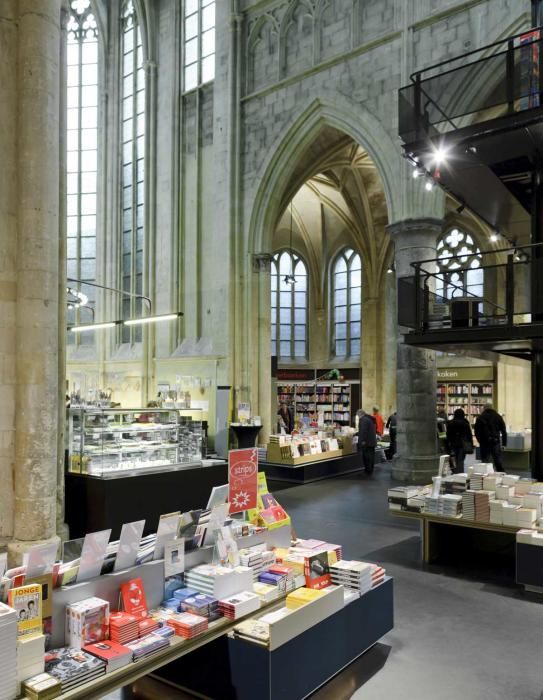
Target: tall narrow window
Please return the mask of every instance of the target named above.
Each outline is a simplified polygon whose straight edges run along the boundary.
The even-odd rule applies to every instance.
[[[284,251],[275,255],[272,260],[271,279],[271,305],[272,317],[271,338],[272,344],[271,353],[279,358],[303,360],[307,357],[307,332],[308,282],[307,269],[303,260],[294,253]],[[294,275],[294,281],[284,281]]]
[[[98,90],[98,36],[96,20],[92,13],[89,0],[71,0],[67,42],[67,278],[82,281],[68,284],[72,287],[77,288],[87,295],[92,305],[95,298],[94,288],[83,283],[96,281],[96,218]],[[88,310],[76,310],[68,308],[68,323],[73,324],[82,321],[91,322]],[[68,333],[68,343],[94,344],[94,334],[78,334]]]
[[[215,0],[184,0],[184,54],[183,58],[184,76],[184,91],[189,91],[204,83],[211,81],[215,76]]]
[[[450,231],[440,238],[437,245],[437,256],[439,260],[436,270],[437,274],[436,285],[436,294],[441,297],[448,298],[468,296],[483,297],[484,272],[481,266],[481,254],[479,248],[470,234],[455,228]]]
[[[144,221],[144,164],[145,142],[145,74],[141,33],[135,9],[132,0],[124,0],[122,15],[122,103],[121,107],[122,125],[122,165],[121,180],[122,186],[121,199],[122,213],[121,232],[121,263],[122,289],[126,294],[122,302],[122,317],[125,319],[142,316],[142,300],[135,295],[143,295]],[[122,342],[140,342],[142,338],[142,326],[123,327]]]
[[[336,357],[355,357],[360,356],[361,333],[361,261],[360,256],[351,249],[346,249],[336,258],[333,268],[332,280],[333,294],[333,320],[334,352]]]

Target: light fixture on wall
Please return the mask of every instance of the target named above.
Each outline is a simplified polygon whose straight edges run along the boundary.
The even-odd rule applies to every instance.
[[[76,325],[69,328],[70,332],[78,333],[82,332],[100,330],[112,328],[119,326],[131,326],[142,325],[175,320],[179,317],[184,316],[183,312],[178,312],[125,320],[117,320],[115,321],[92,324]]]
[[[283,280],[286,285],[290,285],[292,286],[296,284],[296,280],[294,274],[294,262],[292,246],[293,234],[293,202],[291,199],[290,208],[290,224],[289,247],[289,253],[291,268],[290,273],[286,275]]]

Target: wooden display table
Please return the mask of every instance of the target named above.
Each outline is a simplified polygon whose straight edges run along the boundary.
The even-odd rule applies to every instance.
[[[327,457],[323,455],[310,455],[302,464],[291,465],[279,462],[264,461],[259,462],[259,467],[265,472],[267,480],[283,482],[294,484],[303,484],[351,473],[363,471],[361,456],[357,453],[342,455],[341,453],[337,456]]]
[[[450,518],[432,514],[390,510],[389,513],[395,516],[419,521],[422,543],[422,558],[425,563],[431,563],[443,558],[444,549],[441,545],[441,535],[444,528],[459,528],[488,533],[492,534],[495,539],[501,541],[501,546],[511,547],[514,553],[516,534],[521,528],[517,526],[507,526],[490,523],[468,520],[461,518]]]

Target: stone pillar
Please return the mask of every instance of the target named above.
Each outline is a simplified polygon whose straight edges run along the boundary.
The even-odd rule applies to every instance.
[[[437,472],[438,460],[436,410],[436,372],[435,351],[412,347],[403,343],[403,334],[400,326],[398,341],[397,364],[397,405],[398,419],[397,454],[393,463],[393,478],[406,482],[427,483]],[[411,263],[436,257],[436,240],[441,232],[443,224],[442,219],[420,218],[401,221],[388,226],[388,230],[395,244],[395,264],[397,278],[413,276]]]
[[[18,0],[18,95],[17,150],[18,185],[17,210],[17,294],[15,467],[14,478],[15,495],[14,542],[8,545],[13,561],[31,544],[56,538],[57,444],[58,412],[58,362],[59,340],[58,334],[59,264],[59,115],[60,93],[59,64],[61,40],[60,31],[61,0]]]
[[[2,165],[2,184],[0,188],[0,406],[0,547],[13,535],[13,477],[15,458],[15,399],[16,311],[17,278],[16,265],[17,237],[17,197],[16,142],[14,136],[17,126],[17,9],[15,0],[8,0],[0,4],[0,107],[2,122],[0,133],[0,161]]]

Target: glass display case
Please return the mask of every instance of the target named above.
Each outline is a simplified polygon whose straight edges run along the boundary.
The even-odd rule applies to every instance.
[[[202,459],[202,423],[191,419],[190,425],[180,417],[178,410],[153,408],[141,409],[92,409],[76,408],[69,411],[69,472],[107,477],[179,467],[181,465],[196,464]]]

